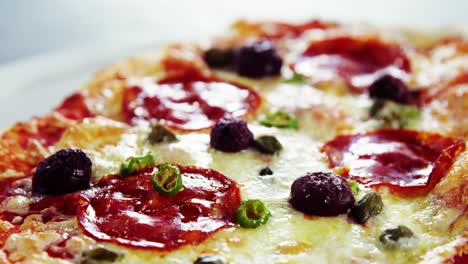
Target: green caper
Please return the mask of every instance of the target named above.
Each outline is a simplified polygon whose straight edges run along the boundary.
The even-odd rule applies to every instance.
[[[103,247],[98,247],[93,249],[85,251],[82,254],[81,260],[80,264],[90,264],[105,263],[114,262],[122,258],[123,254],[118,252],[112,251]]]
[[[229,66],[233,61],[234,57],[234,50],[231,48],[222,49],[220,48],[211,48],[204,52],[204,59],[208,65],[209,66],[213,68],[221,68]]]
[[[195,260],[194,264],[226,264],[226,262],[224,260],[217,256],[213,255],[203,255],[201,256]]]
[[[160,124],[156,124],[151,128],[151,132],[148,136],[148,141],[152,144],[164,143],[176,141],[177,139],[174,133],[173,133],[168,129],[164,126]]]
[[[282,150],[282,146],[280,142],[278,141],[276,137],[268,135],[264,135],[257,138],[253,141],[253,147],[262,153],[267,154],[274,154]]]
[[[362,224],[366,222],[370,217],[377,215],[382,211],[383,205],[382,199],[380,195],[376,192],[372,192],[367,194],[360,200],[351,208],[350,215],[357,223]]]
[[[414,234],[408,227],[399,225],[395,228],[385,229],[387,230],[383,231],[379,238],[379,240],[386,249],[394,249],[398,248],[402,246],[401,240],[400,239],[406,238],[410,238],[414,236]]]

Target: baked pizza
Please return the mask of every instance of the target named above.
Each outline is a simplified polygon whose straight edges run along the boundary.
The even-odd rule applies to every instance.
[[[47,115],[20,122],[2,132],[0,146],[0,263],[193,263],[197,264],[256,263],[468,263],[468,153],[465,149],[468,138],[468,41],[462,33],[434,33],[314,20],[301,23],[240,21],[233,24],[227,33],[201,43],[176,43],[114,64],[97,73],[75,93],[69,96]]]

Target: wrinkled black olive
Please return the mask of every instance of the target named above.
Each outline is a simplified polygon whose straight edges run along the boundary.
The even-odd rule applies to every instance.
[[[282,150],[282,146],[280,142],[278,141],[276,137],[267,135],[264,135],[257,138],[253,141],[253,147],[259,151],[265,154],[274,154]]]
[[[345,179],[333,173],[325,172],[315,172],[313,173],[308,173],[304,176],[300,177],[294,181],[291,187],[291,194],[289,202],[293,208],[306,214],[322,216],[335,216],[341,214],[346,213],[350,207],[354,204],[355,200],[349,185]]]
[[[408,88],[403,81],[394,77],[390,75],[384,75],[372,83],[369,88],[369,96],[373,98],[384,99],[404,104],[410,103],[411,99],[411,94]]]
[[[239,118],[224,118],[219,121],[216,124],[213,128],[210,135],[210,146],[215,149],[226,152],[237,152],[248,148],[253,139],[253,134],[249,129],[246,122]]]
[[[277,51],[275,44],[268,40],[257,40],[253,41],[249,41],[237,50],[234,57],[234,66],[237,73],[242,76],[257,78],[268,76],[276,76],[280,74],[282,64],[282,60]]]
[[[350,215],[357,223],[362,224],[366,222],[370,217],[377,215],[381,212],[383,207],[383,203],[380,195],[376,192],[372,192],[367,194],[360,200],[351,208]]]
[[[92,163],[91,161],[84,152],[78,149],[62,149],[40,162],[32,179],[32,192],[38,194],[50,194],[52,195],[68,193],[89,188],[92,169]]]
[[[106,262],[106,263],[113,262],[117,261],[123,257],[122,253],[115,252],[110,250],[103,247],[99,247],[89,250],[83,252],[82,255],[80,263],[83,264],[94,264]]]
[[[273,171],[268,167],[264,167],[266,168],[262,168],[259,172],[260,177],[261,176],[272,175],[273,173]]]
[[[204,59],[207,64],[212,68],[221,68],[229,66],[232,64],[234,56],[234,50],[231,48],[222,49],[220,48],[211,48],[204,52]]]
[[[148,141],[152,144],[164,143],[176,141],[177,139],[174,133],[173,133],[168,129],[164,126],[160,124],[156,124],[151,128],[151,132],[148,136]]]
[[[224,260],[217,256],[213,255],[204,255],[202,256],[201,256],[195,260],[194,264],[226,264],[226,262]]]
[[[385,248],[390,249],[394,249],[400,247],[400,239],[405,238],[410,238],[414,236],[414,234],[408,227],[404,226],[397,226],[399,227],[387,229],[380,235],[379,240],[383,245]]]

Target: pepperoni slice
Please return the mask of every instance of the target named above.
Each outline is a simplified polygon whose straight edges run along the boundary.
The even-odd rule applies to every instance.
[[[448,171],[456,158],[465,148],[465,144],[462,140],[444,137],[437,134],[403,130],[381,130],[365,134],[349,135],[341,135],[326,143],[322,148],[328,158],[330,167],[343,167],[350,169],[343,176],[351,178],[361,183],[374,187],[386,186],[395,192],[404,195],[420,195],[428,193]]]
[[[180,77],[167,79],[155,84],[129,87],[124,90],[123,97],[123,111],[126,122],[135,125],[147,121],[159,121],[170,127],[183,130],[197,130],[211,127],[219,120],[226,116],[242,116],[257,109],[260,104],[260,96],[254,91],[246,87],[237,84],[225,82],[214,78],[208,78],[198,77],[192,80],[182,76]]]
[[[280,39],[288,37],[293,38],[301,36],[305,31],[315,29],[324,29],[333,28],[339,25],[336,23],[314,19],[304,22],[295,24],[280,22],[264,22],[256,23],[243,20],[239,21],[233,25],[233,28],[238,31],[240,35],[247,36],[255,36],[263,38],[272,39]]]
[[[81,93],[76,93],[67,97],[54,111],[61,114],[65,117],[69,119],[80,121],[87,117],[91,117],[95,116],[90,112],[85,102],[85,98]]]
[[[173,196],[163,196],[156,191],[150,181],[151,173],[145,173],[120,180],[111,180],[110,184],[87,195],[83,195],[83,201],[78,210],[78,217],[79,223],[86,233],[98,240],[112,242],[127,246],[160,250],[171,250],[186,244],[198,244],[218,230],[232,225],[234,220],[236,211],[240,203],[240,193],[236,183],[223,175],[213,170],[194,167],[181,167],[180,170],[182,174],[184,189]]]
[[[369,39],[364,39],[348,37],[336,37],[338,38],[327,39],[317,42],[313,42],[306,50],[294,65],[294,70],[298,73],[309,77],[318,82],[332,80],[338,76],[342,77],[355,91],[359,91],[368,86],[380,76],[384,74],[403,75],[410,71],[410,63],[402,48],[395,44],[385,43],[378,39],[373,38]]]

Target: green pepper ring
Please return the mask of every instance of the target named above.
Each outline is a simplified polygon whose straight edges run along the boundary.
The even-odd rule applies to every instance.
[[[276,112],[267,114],[265,119],[260,121],[260,124],[264,126],[270,127],[287,128],[297,129],[298,127],[298,121],[295,117],[288,113],[283,111],[278,111]]]
[[[248,200],[242,201],[237,211],[236,216],[236,220],[239,225],[245,228],[255,228],[266,223],[269,219],[271,217],[271,213],[266,207],[262,201],[255,199],[253,200]],[[256,219],[249,218],[249,212],[253,212],[260,216]]]
[[[166,163],[159,166],[158,171],[157,171],[152,175],[151,180],[153,186],[157,191],[163,195],[167,196],[171,196],[176,194],[177,193],[182,190],[183,186],[182,178],[181,175],[180,171],[178,167],[170,164]],[[163,183],[161,184],[156,177],[160,173],[166,170],[167,169],[168,169],[172,170],[170,176],[173,176],[175,172],[176,177],[175,181],[173,185],[170,189],[166,189],[163,185],[166,185]],[[167,180],[169,178],[167,178],[163,180]]]

